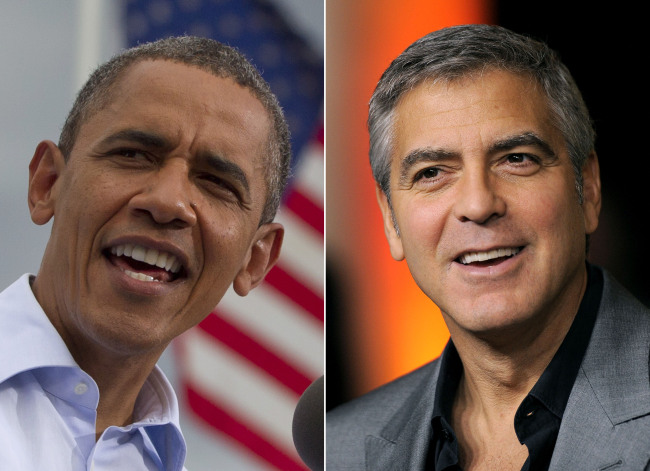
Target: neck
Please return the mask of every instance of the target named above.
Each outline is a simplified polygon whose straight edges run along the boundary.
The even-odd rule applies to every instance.
[[[478,334],[466,331],[451,322],[447,322],[453,340],[463,365],[463,376],[457,393],[456,402],[470,408],[487,422],[502,423],[504,414],[513,417],[519,405],[538,380],[559,348],[574,320],[586,288],[586,271],[585,276],[565,298],[546,315],[533,316],[530,322],[501,329],[497,332],[484,333]]]
[[[166,346],[164,345],[139,350],[120,343],[117,339],[104,337],[86,332],[73,322],[63,320],[71,317],[69,312],[58,303],[53,289],[47,289],[40,274],[32,283],[32,289],[37,300],[66,345],[70,353],[80,368],[93,378],[99,388],[99,403],[97,408],[96,429],[96,437],[99,438],[106,428],[112,425],[123,426],[132,423],[136,400],[145,382]],[[67,314],[62,317],[61,312]]]
[[[471,410],[474,416],[480,416],[483,421],[494,426],[506,423],[511,425],[516,411],[520,404],[535,384],[550,361],[557,348],[550,351],[542,351],[537,355],[530,351],[525,351],[515,356],[505,355],[487,348],[477,349],[471,354],[461,347],[459,351],[463,365],[463,372],[456,396],[455,407],[465,410]]]

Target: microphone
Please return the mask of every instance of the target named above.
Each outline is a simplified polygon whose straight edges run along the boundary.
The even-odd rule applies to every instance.
[[[294,412],[292,424],[292,431],[294,444],[299,455],[305,464],[309,467],[311,471],[324,471],[324,376],[321,376],[311,383],[301,396]]]

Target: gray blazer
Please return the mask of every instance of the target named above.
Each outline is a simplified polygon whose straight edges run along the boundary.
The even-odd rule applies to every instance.
[[[650,312],[610,276],[604,271],[603,296],[591,339],[567,404],[550,466],[551,471],[597,471],[650,471]],[[436,360],[363,396],[337,408],[327,414],[326,470],[391,471],[423,471],[429,443],[434,396],[440,365]]]

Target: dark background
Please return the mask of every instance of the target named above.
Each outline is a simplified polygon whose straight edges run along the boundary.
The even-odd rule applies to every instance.
[[[581,90],[592,117],[597,135],[596,150],[600,160],[603,204],[599,228],[592,237],[589,260],[606,268],[625,286],[650,307],[649,277],[645,267],[643,253],[647,222],[650,217],[648,191],[650,184],[648,179],[649,157],[645,143],[648,132],[646,123],[647,77],[645,61],[646,51],[650,41],[645,33],[648,28],[646,16],[632,10],[608,3],[609,8],[581,8],[571,1],[520,2],[512,0],[502,0],[497,3],[496,23],[520,33],[526,34],[546,42],[559,53]]]

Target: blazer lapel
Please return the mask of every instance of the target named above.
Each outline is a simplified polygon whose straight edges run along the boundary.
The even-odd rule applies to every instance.
[[[650,353],[650,317],[647,310],[605,273],[605,284],[598,316],[589,346],[567,404],[550,467],[550,471],[571,469],[594,470],[645,469],[650,459],[650,373],[649,369]]]
[[[433,411],[435,392],[440,365],[440,361],[436,361],[432,366],[432,371],[406,400],[400,409],[382,430],[379,436],[368,435],[365,440],[366,452],[366,471],[396,470],[405,471],[420,471],[424,469],[431,432],[431,422]]]

